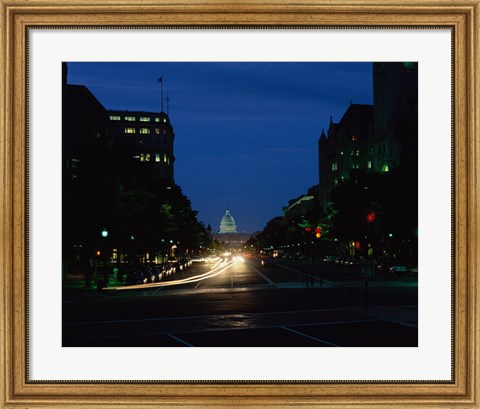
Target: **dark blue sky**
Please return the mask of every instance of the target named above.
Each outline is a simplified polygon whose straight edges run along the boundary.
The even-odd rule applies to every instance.
[[[308,188],[318,183],[318,166],[317,141],[323,128],[327,130],[331,114],[335,123],[340,120],[350,102],[371,104],[373,100],[372,63],[97,63],[90,63],[69,63],[69,83],[86,85],[107,109],[161,111],[160,84],[156,81],[162,74],[164,79],[164,97],[168,93],[170,98],[169,115],[175,131],[175,180],[198,212],[198,218],[216,231],[228,205],[239,231],[254,232],[262,229],[271,218],[282,215],[282,208],[289,200],[307,192]]]

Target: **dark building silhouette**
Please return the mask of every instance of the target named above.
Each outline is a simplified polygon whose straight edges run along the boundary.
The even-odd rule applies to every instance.
[[[103,173],[108,173],[109,165],[122,166],[122,158],[118,157],[118,144],[125,148],[121,153],[138,161],[152,169],[153,180],[168,186],[174,184],[174,131],[168,115],[164,112],[120,111],[107,110],[85,85],[68,84],[68,66],[63,62],[62,67],[62,237],[64,268],[64,276],[75,272],[76,267],[81,271],[89,271],[88,262],[93,250],[99,250],[100,244],[97,239],[100,235],[102,219],[110,212],[110,204],[101,199],[102,194],[112,188],[112,183],[96,183],[96,179],[100,180]],[[97,167],[91,166],[94,162]]]
[[[68,84],[67,78],[68,74],[67,64],[63,62],[63,147],[64,169],[68,174],[80,165],[78,158],[83,150],[92,149],[97,141],[109,145],[118,140],[126,141],[132,147],[132,156],[153,169],[154,176],[174,183],[174,141],[175,135],[169,116],[164,112],[154,112],[115,110],[107,110],[85,86]]]
[[[107,113],[107,134],[110,139],[116,139],[121,138],[128,142],[132,145],[136,157],[140,161],[151,167],[155,176],[173,182],[174,178],[174,164],[175,158],[173,153],[174,143],[174,134],[173,127],[168,116],[165,112],[155,113],[139,111],[127,111],[109,110]]]
[[[77,177],[77,172],[80,165],[80,158],[84,152],[94,148],[97,143],[101,141],[105,141],[106,135],[106,119],[107,111],[103,106],[89,90],[88,88],[82,85],[73,85],[67,84],[68,67],[64,62],[63,67],[62,112],[62,128],[63,138],[62,142],[63,156],[64,176],[68,179],[73,179]]]
[[[349,178],[353,170],[362,170],[368,172],[387,172],[402,165],[407,166],[417,166],[418,156],[417,150],[418,142],[418,82],[417,63],[373,63],[374,105],[351,104],[338,123],[334,123],[332,117],[326,134],[324,129],[318,141],[319,171],[319,191],[318,196],[320,208],[326,213],[331,192],[337,184]]]
[[[338,123],[334,123],[331,117],[327,136],[323,130],[318,142],[319,158],[320,187],[319,192],[322,207],[325,211],[330,193],[337,184],[348,178],[352,169],[366,169],[378,172],[384,165],[382,154],[377,154],[373,141],[373,106],[369,105],[350,104],[346,112]]]
[[[418,76],[417,63],[405,62],[401,63],[373,63],[374,107],[374,138],[380,143],[384,142],[389,146],[388,158],[391,167],[398,167],[402,163],[416,164],[418,159]]]

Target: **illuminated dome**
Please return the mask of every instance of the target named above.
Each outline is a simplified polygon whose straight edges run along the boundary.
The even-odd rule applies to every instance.
[[[222,234],[237,233],[236,226],[235,222],[233,218],[230,214],[228,209],[227,208],[226,212],[221,221],[220,227],[219,234]]]

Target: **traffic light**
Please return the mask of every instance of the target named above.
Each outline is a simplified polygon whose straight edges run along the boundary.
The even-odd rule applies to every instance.
[[[367,218],[367,222],[372,223],[376,218],[376,213],[374,211],[370,211],[367,215],[366,220]]]
[[[320,238],[321,236],[321,229],[318,225],[315,230],[315,234],[316,238]]]

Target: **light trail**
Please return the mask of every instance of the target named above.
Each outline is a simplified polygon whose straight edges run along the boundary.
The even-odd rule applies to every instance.
[[[223,260],[219,260],[213,267],[212,269],[205,273],[198,275],[179,280],[175,280],[163,282],[143,284],[133,285],[128,286],[106,287],[102,290],[116,290],[121,291],[137,289],[156,288],[161,287],[172,286],[191,283],[197,282],[211,278],[212,278],[220,274],[232,266],[240,262],[239,260],[233,260],[227,261]]]

